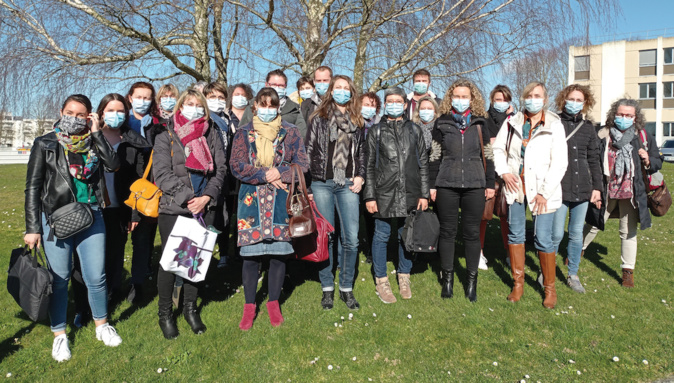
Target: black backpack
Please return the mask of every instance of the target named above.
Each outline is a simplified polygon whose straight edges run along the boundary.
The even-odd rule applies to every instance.
[[[402,234],[404,244],[407,251],[412,252],[436,252],[438,243],[440,228],[439,220],[434,212],[427,210],[425,211],[413,210],[406,219]]]

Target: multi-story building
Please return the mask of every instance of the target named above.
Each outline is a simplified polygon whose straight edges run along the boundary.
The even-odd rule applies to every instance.
[[[638,99],[647,120],[646,129],[655,136],[659,145],[665,140],[674,137],[674,37],[659,37],[654,39],[631,41],[626,40],[607,42],[602,44],[579,47],[571,46],[569,50],[569,65],[568,84],[576,83],[590,86],[594,93],[597,103],[588,116],[597,123],[604,124],[607,112],[612,102],[625,96]]]
[[[5,148],[19,148],[30,147],[37,136],[50,132],[55,121],[51,120],[25,119],[19,116],[14,116],[8,113],[4,113],[0,119],[0,147]]]

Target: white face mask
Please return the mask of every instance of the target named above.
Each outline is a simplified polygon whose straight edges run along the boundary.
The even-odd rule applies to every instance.
[[[216,113],[220,113],[224,111],[226,106],[226,101],[217,99],[207,99],[207,103],[209,110]]]
[[[202,117],[206,114],[203,107],[189,106],[183,106],[181,112],[183,116],[189,120],[194,120]]]

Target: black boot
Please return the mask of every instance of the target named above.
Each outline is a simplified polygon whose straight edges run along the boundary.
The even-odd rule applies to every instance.
[[[477,283],[477,279],[478,271],[467,271],[467,283],[465,292],[465,296],[472,302],[476,302],[477,298],[476,291]]]
[[[448,299],[453,297],[454,270],[447,270],[443,269],[441,276],[441,284],[442,288],[441,293],[441,297]]]
[[[196,302],[184,302],[183,307],[183,312],[185,319],[190,326],[192,330],[195,334],[201,334],[206,331],[206,327],[202,321],[199,314],[197,310],[197,306]]]
[[[361,307],[357,301],[354,296],[353,291],[349,291],[345,292],[340,290],[340,299],[345,302],[346,306],[350,309],[353,310],[357,310]]]
[[[334,291],[323,291],[322,300],[321,299],[321,304],[324,310],[330,310],[333,308],[334,302]]]
[[[158,312],[159,320],[158,322],[163,334],[166,339],[175,339],[179,334],[178,328],[177,328],[171,305],[165,308],[160,307]]]

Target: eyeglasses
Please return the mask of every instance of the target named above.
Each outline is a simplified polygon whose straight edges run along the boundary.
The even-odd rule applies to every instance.
[[[630,118],[635,118],[635,115],[626,114],[622,113],[623,114],[617,113],[616,115],[617,117]]]

